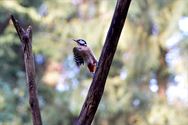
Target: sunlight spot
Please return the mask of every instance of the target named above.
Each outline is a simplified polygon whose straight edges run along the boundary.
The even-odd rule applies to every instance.
[[[36,63],[40,65],[44,64],[45,60],[45,57],[41,54],[37,54],[35,57],[35,59]]]
[[[140,100],[138,99],[134,99],[132,103],[134,107],[138,107],[140,104]]]
[[[180,60],[179,55],[179,49],[177,48],[172,48],[174,49],[170,49],[168,53],[166,55],[165,59],[169,66],[172,67],[176,65]]]
[[[127,76],[127,72],[124,70],[120,72],[120,78],[121,80],[125,80]]]
[[[61,84],[57,84],[56,86],[56,90],[60,92],[67,91],[69,90],[69,86],[62,83]]]
[[[178,26],[179,24],[179,29],[186,35],[188,35],[188,17],[182,17],[179,21]]]
[[[168,37],[166,44],[167,48],[171,48],[177,44],[179,43],[177,42],[181,42],[180,41],[183,37],[181,33],[177,33],[173,34],[169,39]]]
[[[157,80],[155,79],[151,79],[149,83],[150,84],[149,87],[152,92],[157,92],[158,90]]]
[[[168,101],[171,103],[175,102],[179,101],[177,102],[182,102],[186,104],[188,103],[188,87],[185,79],[186,75],[183,74],[179,75],[181,74],[177,75],[176,75],[174,79],[174,81],[178,84],[174,85],[170,85],[168,88],[166,94],[167,92]]]
[[[179,75],[176,75],[174,79],[175,81],[175,82],[179,83],[184,79],[183,76]]]

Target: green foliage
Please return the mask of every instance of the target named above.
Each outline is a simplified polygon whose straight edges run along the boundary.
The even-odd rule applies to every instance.
[[[168,65],[164,67],[161,62],[161,54],[160,47],[166,50],[167,41],[174,33],[178,32],[178,20],[182,15],[186,15],[187,11],[185,7],[188,1],[178,0],[147,0],[139,1],[133,0],[130,7],[128,17],[120,39],[116,53],[109,74],[104,94],[100,104],[93,125],[177,125],[185,125],[188,123],[187,118],[187,110],[184,104],[180,102],[176,105],[175,101],[171,106],[168,101],[159,99],[159,93],[154,93],[149,90],[149,83],[152,78],[157,78],[162,79],[166,78],[170,79],[179,73],[183,74],[187,74],[187,52],[188,44],[186,35],[183,35],[182,41],[175,45],[181,54],[181,62],[176,66],[172,66]],[[33,51],[35,56],[39,99],[42,115],[43,125],[69,125],[74,123],[80,111],[90,85],[92,78],[85,66],[78,70],[73,61],[72,49],[76,44],[71,40],[74,38],[82,38],[86,40],[98,59],[99,58],[112,16],[116,1],[112,0],[91,0],[79,1],[79,4],[73,3],[75,1],[65,0],[21,0],[13,1],[2,0],[0,3],[0,24],[6,21],[7,17],[11,14],[15,15],[24,27],[32,24],[33,30]],[[32,121],[28,101],[28,94],[26,84],[23,59],[22,50],[19,39],[13,26],[10,20],[8,27],[0,32],[0,113],[0,124],[5,125],[30,125]],[[47,74],[52,74],[49,78],[54,78],[58,75],[58,80],[55,81],[55,85],[47,84],[45,80]],[[37,62],[37,54],[43,57],[38,60],[42,63]],[[187,84],[187,76],[183,79]],[[158,76],[156,72],[161,71]],[[61,85],[60,90],[57,85]],[[52,82],[51,79],[47,82]],[[56,62],[55,64],[49,62]]]

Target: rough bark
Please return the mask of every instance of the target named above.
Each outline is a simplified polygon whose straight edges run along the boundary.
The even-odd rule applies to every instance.
[[[115,10],[113,17],[103,48],[99,61],[96,72],[95,74],[91,85],[87,96],[82,108],[82,109],[77,122],[77,125],[90,125],[93,119],[97,109],[100,101],[103,94],[104,89],[106,80],[109,72],[112,61],[116,50],[119,39],[127,14],[128,10],[131,0],[117,0],[117,2]]]
[[[40,111],[37,95],[37,89],[35,79],[35,69],[34,60],[32,52],[32,27],[30,26],[25,30],[21,27],[18,21],[12,16],[11,17],[12,21],[14,25],[18,35],[21,41],[22,46],[24,55],[25,68],[26,72],[27,83],[28,87],[29,95],[29,102],[32,114],[33,125],[42,125],[42,123]]]

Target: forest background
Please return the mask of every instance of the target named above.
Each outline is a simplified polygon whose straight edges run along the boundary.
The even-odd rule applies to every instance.
[[[28,96],[22,50],[19,39],[12,23],[9,19],[10,14],[16,15],[15,16],[25,28],[30,24],[33,28],[33,49],[34,53],[37,77],[39,101],[44,125],[68,125],[73,124],[78,116],[90,85],[92,78],[86,67],[78,69],[73,60],[72,48],[76,45],[72,40],[74,38],[81,38],[85,39],[93,50],[97,58],[99,58],[103,45],[112,17],[116,2],[115,0],[17,0],[0,0],[0,100],[0,125],[31,125],[31,115],[28,100]],[[107,81],[104,94],[92,125],[188,125],[188,30],[188,1],[184,0],[133,0],[130,6],[127,18],[110,71]]]

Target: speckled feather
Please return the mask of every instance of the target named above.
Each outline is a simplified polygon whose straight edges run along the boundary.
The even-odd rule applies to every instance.
[[[74,60],[75,62],[78,67],[81,67],[79,66],[83,64],[84,66],[84,60],[81,55],[80,55],[78,50],[77,47],[75,47],[73,48]]]

